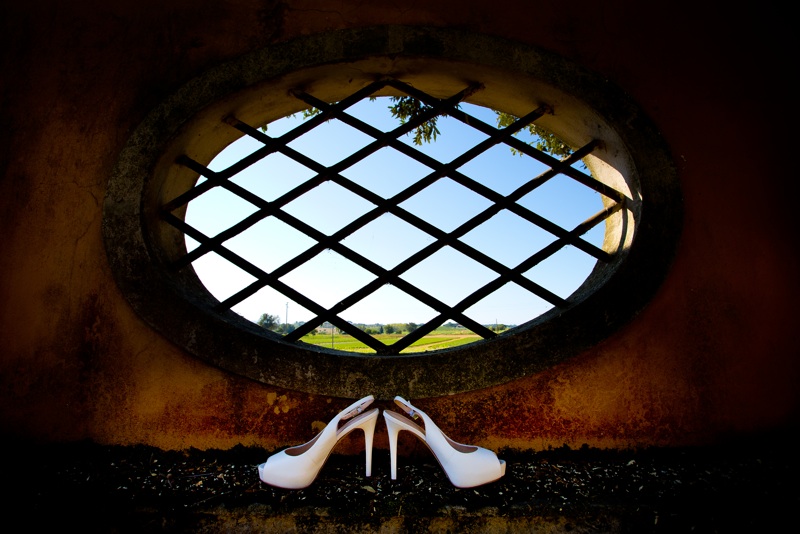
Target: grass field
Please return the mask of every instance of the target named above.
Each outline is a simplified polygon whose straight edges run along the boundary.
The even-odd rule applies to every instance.
[[[468,331],[460,330],[445,333],[435,331],[419,340],[400,353],[413,353],[444,349],[479,341],[481,337]],[[349,335],[340,335],[319,334],[303,336],[302,342],[343,351],[366,353],[374,353],[375,351]],[[372,336],[389,346],[401,338],[405,334],[379,334]]]

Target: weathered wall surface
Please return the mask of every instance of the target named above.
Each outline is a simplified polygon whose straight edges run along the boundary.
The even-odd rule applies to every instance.
[[[107,444],[148,444],[166,448],[226,448],[239,444],[272,447],[302,441],[349,402],[278,389],[212,369],[170,344],[137,318],[115,285],[106,260],[101,234],[102,201],[108,175],[129,133],[159,101],[206,68],[267,44],[328,29],[391,23],[451,26],[502,36],[550,49],[612,80],[635,99],[661,129],[679,167],[685,202],[684,234],[671,273],[650,305],[624,328],[597,347],[549,371],[492,389],[418,402],[456,439],[492,447],[527,449],[562,445],[611,447],[702,444],[796,425],[800,398],[796,308],[799,242],[790,225],[797,189],[785,151],[792,148],[796,87],[786,71],[790,40],[777,13],[716,13],[692,7],[643,8],[636,2],[573,2],[569,7],[519,0],[483,2],[236,1],[139,0],[5,3],[0,12],[2,72],[0,87],[0,427],[3,433],[32,439],[62,441],[88,438]]]

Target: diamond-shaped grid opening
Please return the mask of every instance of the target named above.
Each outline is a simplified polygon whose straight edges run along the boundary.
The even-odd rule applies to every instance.
[[[215,253],[209,252],[192,262],[192,267],[199,278],[211,294],[220,301],[223,301],[240,290],[252,283],[256,278]]]
[[[373,99],[367,98],[362,100],[347,108],[346,113],[383,132],[388,132],[396,129],[399,125],[398,120],[389,112],[389,108],[393,103],[391,97],[376,97]]]
[[[232,311],[253,322],[257,322],[263,314],[268,314],[277,320],[274,327],[268,329],[280,333],[285,333],[303,324],[306,318],[313,316],[312,312],[288,297],[271,287],[264,287],[246,299],[231,308]],[[287,323],[290,329],[284,328]]]
[[[437,228],[446,232],[450,232],[491,205],[491,201],[448,178],[444,178],[437,181],[401,204],[402,208]]]
[[[460,167],[458,171],[477,182],[505,196],[510,194],[529,181],[550,168],[531,157],[512,153],[511,149],[503,143],[490,148]]]
[[[514,283],[507,283],[500,288],[466,310],[465,314],[481,323],[488,326],[493,330],[500,332],[526,322],[532,318],[542,314],[551,309],[553,305]]]
[[[268,123],[268,124],[261,128],[267,135],[274,138],[278,138],[290,132],[304,123],[306,119],[301,111],[278,119]]]
[[[374,208],[373,204],[362,197],[332,182],[325,182],[286,205],[283,210],[296,217],[306,224],[315,228],[326,235],[331,235],[357,218]]]
[[[208,237],[213,237],[239,222],[257,210],[256,206],[221,187],[216,187],[201,195],[190,203],[186,211],[185,220],[188,224]],[[213,213],[214,217],[207,217],[208,213]]]
[[[265,271],[270,272],[292,259],[314,245],[316,241],[274,217],[269,217],[260,221],[240,234],[225,242],[225,247]]]
[[[341,173],[345,177],[373,192],[385,198],[389,198],[399,193],[430,173],[430,168],[390,147],[385,147],[365,158]]]
[[[406,324],[412,322],[419,324],[425,323],[435,315],[435,311],[428,306],[394,286],[386,284],[346,310],[341,315],[349,321],[357,324],[372,325]]]
[[[255,163],[232,177],[231,181],[239,185],[263,199],[270,202],[275,200],[314,177],[317,174],[307,167],[280,153],[273,153]]]
[[[401,141],[426,155],[444,163],[448,163],[460,156],[466,151],[487,138],[486,134],[450,116],[439,116],[435,126],[439,132],[434,142],[424,142],[418,145],[414,142],[414,132],[400,137]],[[470,109],[478,106],[469,106]]]
[[[416,341],[407,348],[402,350],[401,354],[419,353],[447,349],[481,340],[481,338],[473,333],[458,335],[449,335],[438,332],[432,332],[431,334],[421,339]]]
[[[517,265],[555,240],[554,236],[530,222],[507,210],[502,210],[490,219],[463,236],[460,240],[506,266],[512,267]]]
[[[449,247],[445,247],[407,271],[400,277],[429,294],[440,301],[451,306],[455,305],[477,289],[497,277],[496,273],[461,253]]]
[[[600,194],[564,175],[557,175],[521,199],[518,203],[565,229],[570,230],[604,208]]]
[[[523,273],[527,278],[541,285],[562,298],[566,298],[571,294],[586,280],[596,264],[598,260],[571,246],[566,246],[534,267]]]
[[[482,106],[465,102],[460,104],[459,109],[470,115],[470,116],[491,126],[495,126],[497,122],[497,112],[487,107]]]
[[[373,262],[386,269],[392,268],[433,241],[432,237],[391,214],[386,214],[371,222],[346,238],[342,243],[349,248],[368,258]]]
[[[451,321],[444,321],[426,336],[414,342],[409,346],[400,351],[401,354],[408,354],[435,351],[437,350],[450,349],[478,341],[483,338],[471,330]]]
[[[289,147],[312,158],[317,162],[327,167],[334,165],[365,146],[375,139],[336,119],[332,119],[323,123],[289,143]]]
[[[374,279],[374,275],[335,252],[329,250],[321,253],[281,278],[281,281],[325,308],[330,308]]]
[[[581,237],[583,240],[599,248],[602,248],[604,242],[605,236],[605,223],[596,225],[592,228]]]
[[[208,168],[216,172],[222,172],[238,162],[244,157],[253,153],[265,146],[260,141],[247,136],[245,136],[230,144],[216,155],[208,165]]]

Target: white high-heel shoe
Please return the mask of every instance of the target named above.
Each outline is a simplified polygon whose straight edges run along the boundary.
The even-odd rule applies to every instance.
[[[371,476],[373,438],[379,410],[375,408],[367,412],[362,411],[374,401],[374,397],[370,395],[352,404],[333,418],[325,428],[307,443],[285,449],[269,457],[266,462],[258,466],[259,477],[265,483],[287,489],[299,489],[307,487],[313,482],[335,446],[341,438],[357,428],[363,430],[365,439],[366,465],[366,477]],[[342,426],[338,425],[342,421],[346,421]]]
[[[441,431],[425,413],[412,406],[409,402],[398,396],[393,401],[412,418],[423,420],[424,428],[403,415],[394,412],[384,411],[389,439],[391,470],[391,480],[397,480],[397,441],[399,432],[403,430],[408,431],[420,438],[431,450],[453,485],[460,488],[474,487],[498,480],[505,474],[506,464],[504,460],[499,460],[494,452],[477,446],[460,444],[452,440]]]

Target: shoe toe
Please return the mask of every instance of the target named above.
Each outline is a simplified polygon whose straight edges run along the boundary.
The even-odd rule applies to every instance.
[[[288,470],[282,467],[283,462],[281,460],[284,455],[280,452],[270,457],[266,461],[258,466],[259,478],[264,482],[271,485],[283,487],[288,483],[285,479]]]
[[[454,462],[445,470],[454,486],[464,488],[474,487],[489,483],[497,480],[504,476],[506,465],[505,461],[498,459],[495,453],[487,449],[478,447],[475,451],[461,456],[457,466]]]
[[[315,477],[315,473],[311,474],[300,465],[298,465],[297,458],[287,455],[282,451],[268,458],[266,462],[258,466],[259,477],[261,481],[273,486],[288,489],[301,489],[308,486],[312,482]]]

